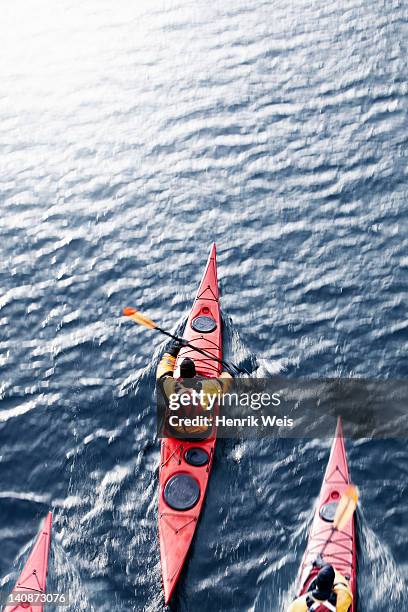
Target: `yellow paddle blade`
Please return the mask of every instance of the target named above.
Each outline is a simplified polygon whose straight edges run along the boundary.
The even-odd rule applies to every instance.
[[[358,490],[356,486],[350,483],[346,489],[343,494],[337,508],[334,519],[333,524],[333,528],[338,530],[342,530],[351,518],[353,514],[356,509],[358,501]]]
[[[150,329],[156,329],[156,324],[150,319],[144,315],[143,315],[135,309],[130,307],[125,307],[123,310],[123,315],[128,317],[132,319],[136,323],[144,326]]]

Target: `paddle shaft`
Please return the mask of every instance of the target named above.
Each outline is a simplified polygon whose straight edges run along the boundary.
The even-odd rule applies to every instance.
[[[350,483],[344,492],[341,501],[337,507],[331,532],[329,537],[325,543],[320,555],[321,557],[332,540],[333,536],[336,531],[341,531],[344,525],[344,521],[350,520],[356,508],[358,500],[358,489]]]
[[[240,368],[234,364],[229,364],[223,360],[218,358],[202,349],[198,348],[181,337],[174,335],[160,327],[156,325],[155,329],[161,333],[179,342],[182,346],[186,346],[200,353],[210,359],[214,360],[218,362],[228,369],[232,366],[237,372],[249,374],[247,370]]]

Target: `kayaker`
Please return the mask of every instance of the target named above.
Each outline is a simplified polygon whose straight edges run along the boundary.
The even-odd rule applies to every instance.
[[[318,612],[347,612],[352,604],[353,598],[348,582],[344,576],[334,569],[332,565],[327,564],[321,568],[315,580],[311,583],[309,592],[296,599],[288,608],[288,612],[305,612],[309,611]]]
[[[164,395],[168,398],[174,393],[178,394],[187,393],[192,389],[203,392],[203,397],[208,396],[221,395],[228,390],[232,382],[232,377],[231,373],[225,370],[215,379],[201,377],[197,374],[194,361],[186,356],[180,364],[180,378],[176,380],[174,376],[175,365],[178,354],[183,345],[177,341],[173,341],[167,350],[163,355],[157,367],[156,379],[162,382]],[[180,427],[173,427],[179,434],[196,436],[205,435],[211,428],[204,425],[196,425],[198,426]],[[205,399],[201,406],[202,412],[206,408]],[[189,409],[184,408],[184,415]]]

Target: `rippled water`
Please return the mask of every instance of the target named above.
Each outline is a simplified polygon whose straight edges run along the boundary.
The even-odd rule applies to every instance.
[[[15,0],[2,4],[0,71],[0,191],[1,195],[0,344],[0,539],[0,576],[10,585],[42,516],[53,507],[55,524],[50,583],[77,593],[78,602],[71,609],[156,611],[163,609],[156,524],[158,445],[155,439],[154,368],[163,345],[146,330],[133,328],[119,318],[123,305],[138,305],[168,328],[179,324],[188,311],[212,240],[217,240],[224,315],[227,321],[226,348],[234,360],[257,359],[257,375],[407,377],[407,181],[408,7],[403,1],[374,2],[347,0],[337,3],[302,0],[262,2],[66,2]],[[221,441],[218,448],[206,504],[174,606],[178,611],[278,611],[291,596],[329,448],[330,441]],[[362,511],[359,517],[360,612],[407,609],[407,450],[405,441],[348,441],[348,449],[353,479],[360,486]]]

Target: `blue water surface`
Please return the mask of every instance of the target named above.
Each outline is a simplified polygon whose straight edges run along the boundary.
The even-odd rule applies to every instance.
[[[73,594],[69,610],[154,612],[164,609],[157,537],[157,472],[160,449],[155,437],[154,370],[164,345],[160,336],[120,319],[122,306],[136,305],[167,328],[175,328],[188,313],[212,241],[216,240],[225,327],[225,351],[230,359],[258,364],[255,375],[404,378],[408,376],[407,251],[408,7],[402,0],[324,2],[320,0],[128,2],[5,0],[1,15],[0,94],[0,401],[0,574],[4,589],[11,588],[43,516],[53,508],[54,528],[49,585]],[[279,612],[291,598],[331,440],[303,440],[219,440],[204,512],[172,608],[181,612]],[[407,610],[408,541],[407,526],[408,447],[405,440],[347,440],[350,470],[360,489],[359,536],[359,612]]]

